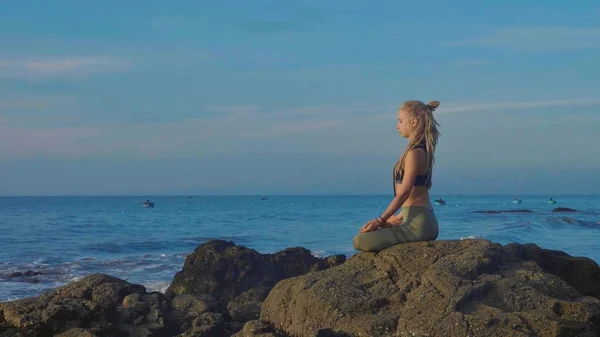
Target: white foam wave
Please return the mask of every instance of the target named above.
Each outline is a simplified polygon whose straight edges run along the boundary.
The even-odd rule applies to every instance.
[[[461,237],[460,240],[467,240],[471,239],[469,240],[478,239],[482,239],[483,237],[479,235],[472,235],[465,237]]]
[[[318,251],[313,251],[311,252],[313,256],[318,257],[316,258],[320,258],[324,256],[325,256],[326,252],[323,250],[316,250]]]
[[[158,281],[160,282],[149,283],[151,284],[145,285],[145,286],[148,292],[155,291],[157,291],[161,293],[165,293],[170,284],[170,282],[162,281]]]

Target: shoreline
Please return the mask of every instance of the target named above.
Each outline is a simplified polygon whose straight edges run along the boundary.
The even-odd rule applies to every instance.
[[[574,257],[560,251],[543,249],[533,244],[514,244],[502,245],[483,239],[441,240],[396,245],[378,253],[359,252],[349,257],[338,255],[316,258],[304,247],[290,247],[272,254],[263,254],[230,241],[213,240],[200,245],[187,257],[183,267],[174,277],[165,293],[149,292],[143,287],[108,275],[92,274],[40,296],[0,303],[0,332],[27,333],[74,333],[100,337],[106,334],[184,336],[260,336],[285,337],[294,335],[311,336],[330,331],[329,336],[345,335],[390,336],[395,333],[424,333],[483,336],[490,327],[506,335],[532,334],[544,336],[558,331],[600,332],[600,268],[595,261],[584,257]],[[420,309],[424,319],[422,325],[401,325],[402,320],[417,322],[413,305]],[[446,301],[453,304],[455,320],[438,325],[448,317]],[[527,326],[512,319],[514,309],[529,319]],[[488,307],[493,309],[500,320],[489,321]],[[506,307],[508,298],[515,302],[515,307]],[[571,324],[564,323],[563,315],[568,315]],[[560,310],[555,306],[543,303],[559,303]],[[118,315],[110,314],[116,307]],[[381,320],[389,322],[379,326]]]

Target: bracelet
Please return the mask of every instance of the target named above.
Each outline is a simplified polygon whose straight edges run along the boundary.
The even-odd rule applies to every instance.
[[[384,225],[386,222],[385,218],[384,220],[380,215],[377,219],[377,222],[380,223],[378,220],[381,219]]]

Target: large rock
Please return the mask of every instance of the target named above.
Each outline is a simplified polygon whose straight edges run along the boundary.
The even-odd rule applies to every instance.
[[[233,337],[287,337],[287,335],[280,331],[278,331],[271,325],[265,322],[257,320],[253,320],[247,322],[243,327],[243,329],[232,336]]]
[[[410,243],[391,247],[379,253],[357,253],[341,266],[281,281],[272,290],[263,304],[260,319],[293,336],[600,336],[600,300],[580,293],[595,294],[594,282],[599,266],[590,260],[572,261],[587,271],[570,270],[566,267],[568,258],[543,252],[536,255],[536,247],[506,247],[484,240],[463,240]],[[574,275],[586,275],[579,279]]]
[[[234,332],[224,318],[219,317],[219,306],[216,299],[206,296],[181,295],[169,298],[158,292],[147,293],[143,286],[129,283],[123,280],[102,274],[94,274],[40,296],[8,302],[0,303],[0,336],[159,336],[172,336],[184,332],[194,333],[195,336],[221,336],[228,331]],[[236,332],[241,327],[235,327]]]
[[[209,294],[216,297],[223,305],[228,307],[230,315],[236,320],[242,322],[258,318],[261,309],[261,305],[271,288],[280,280],[304,274],[311,271],[323,270],[344,263],[345,255],[336,255],[325,258],[318,258],[312,255],[310,251],[302,247],[290,248],[271,254],[261,254],[254,250],[243,246],[239,246],[229,241],[213,240],[197,247],[195,251],[187,257],[181,271],[176,274],[166,293],[181,294]]]
[[[573,257],[561,251],[542,249],[534,244],[527,244],[523,245],[517,244],[504,245],[504,250],[516,257],[524,260],[536,262],[544,271],[554,274],[560,277],[577,290],[581,294],[600,298],[600,269],[595,261],[584,257]]]
[[[242,329],[245,322],[258,318],[263,301],[273,286],[281,279],[327,268],[343,263],[346,256],[338,255],[321,259],[313,256],[305,248],[290,248],[274,254],[263,255],[253,250],[225,241],[211,241],[200,246],[187,258],[183,270],[177,274],[166,295],[156,292],[148,293],[143,286],[129,283],[123,280],[103,274],[94,274],[43,295],[10,302],[0,303],[0,336],[157,336],[214,337],[229,336]],[[251,323],[244,331],[248,333],[262,331],[260,327]]]

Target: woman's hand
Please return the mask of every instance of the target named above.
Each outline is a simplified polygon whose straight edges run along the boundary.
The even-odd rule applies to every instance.
[[[383,227],[388,228],[398,226],[402,224],[402,215],[393,215],[387,220]]]
[[[374,219],[372,220],[371,220],[361,227],[360,231],[358,232],[363,233],[370,232],[375,230],[385,225],[382,221],[383,220]]]

